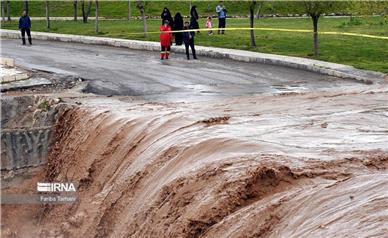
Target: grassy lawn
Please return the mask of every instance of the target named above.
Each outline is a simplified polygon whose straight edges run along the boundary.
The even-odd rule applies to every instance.
[[[254,51],[259,52],[313,58],[312,53],[312,33],[299,33],[264,31],[255,31],[257,46],[253,48],[249,46],[249,31],[227,31],[225,35],[215,35],[209,36],[204,32],[196,36],[196,45],[221,47]],[[319,35],[321,55],[316,59],[327,61],[351,65],[358,68],[379,71],[388,73],[388,40],[365,38],[352,36],[330,35]],[[350,22],[349,18],[321,18],[319,24],[319,31],[326,31],[349,32],[384,36],[388,36],[388,23],[381,17],[369,17],[365,18],[359,18]],[[138,20],[106,20],[100,22],[100,36],[129,39],[158,41],[160,34],[150,34],[147,39],[141,34],[133,34],[142,32],[142,21]],[[60,33],[90,35],[95,36],[93,20],[87,23],[68,21],[51,21],[52,28],[49,32]],[[297,29],[303,29],[312,30],[312,24],[310,19],[279,19],[268,18],[264,19],[256,20],[255,27],[263,27]],[[248,27],[248,19],[228,19],[227,23],[227,27]],[[45,21],[33,21],[33,31],[47,31],[45,28]],[[160,22],[159,20],[149,20],[148,23],[150,32],[158,31]],[[17,29],[17,21],[9,23],[3,23],[1,28],[10,29]],[[204,20],[201,18],[200,26],[204,27]]]
[[[168,7],[173,15],[177,12],[179,12],[183,15],[189,15],[189,7],[190,1],[186,0],[169,0],[165,1],[159,0],[148,0],[143,2],[147,16],[160,16],[163,8]],[[127,18],[128,14],[128,1],[124,0],[119,1],[115,0],[100,0],[99,9],[101,16],[108,18]],[[73,16],[73,1],[66,0],[68,1],[50,0],[50,16],[64,16],[69,17]],[[227,0],[225,4],[228,10],[228,15],[241,16],[247,16],[249,11],[249,3],[245,1]],[[218,0],[193,0],[193,5],[196,5],[199,15],[206,16],[210,14],[216,14],[215,9],[219,2]],[[268,14],[288,14],[290,11],[284,2],[278,1],[274,1],[263,5],[262,12]],[[45,16],[45,5],[44,1],[29,0],[29,15],[33,17],[36,16]],[[11,16],[19,16],[24,7],[23,6],[23,1],[11,1]],[[131,0],[131,16],[139,16],[139,12],[137,8],[134,0]],[[78,1],[78,16],[81,17],[81,1]],[[91,11],[91,15],[94,15],[95,4],[92,2]],[[86,6],[88,1],[84,1]]]

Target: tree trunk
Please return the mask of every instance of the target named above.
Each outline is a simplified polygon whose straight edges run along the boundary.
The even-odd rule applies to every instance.
[[[7,0],[7,20],[10,21],[11,21],[11,4],[10,0]]]
[[[5,0],[1,0],[1,9],[2,21],[5,21]]]
[[[131,18],[131,2],[132,1],[128,0],[128,20],[132,19]]]
[[[143,23],[144,35],[146,37],[148,37],[148,30],[146,18],[145,13],[144,7],[141,0],[137,0],[136,2],[136,6],[139,10],[142,18],[143,19]]]
[[[96,4],[95,9],[95,31],[97,35],[99,32],[99,18],[98,20],[99,14],[99,1],[97,0],[95,0],[95,6]]]
[[[87,21],[85,9],[85,0],[81,0],[81,6],[82,14],[83,22],[86,23]]]
[[[24,9],[28,15],[29,13],[29,7],[28,0],[24,1]]]
[[[78,1],[76,0],[74,0],[73,5],[74,8],[73,13],[74,17],[74,21],[78,21],[77,20],[78,11],[77,13],[78,8],[77,10],[78,5]]]
[[[257,19],[260,19],[260,14],[261,12],[260,11],[262,7],[262,4],[259,4],[258,8],[256,12],[256,14],[255,14]]]
[[[49,10],[49,1],[47,0],[45,2],[45,6],[46,22],[46,27],[49,31],[50,27],[50,23]]]
[[[256,4],[256,1],[252,1],[254,2],[250,3],[250,28],[252,28],[254,27],[254,22],[255,14],[254,12]],[[255,39],[254,30],[252,29],[250,31],[250,45],[251,47],[255,47],[256,46]]]
[[[92,3],[92,0],[89,0],[88,3],[88,9],[86,15],[87,19],[90,15]]]
[[[83,22],[86,23],[87,23],[88,17],[90,15],[92,2],[91,0],[88,1],[88,8],[86,12],[85,9],[85,0],[82,0],[81,3],[82,12]]]
[[[314,55],[315,57],[319,56],[319,52],[318,37],[318,25],[319,15],[313,15],[315,16],[311,16],[313,21],[313,39],[314,51]]]

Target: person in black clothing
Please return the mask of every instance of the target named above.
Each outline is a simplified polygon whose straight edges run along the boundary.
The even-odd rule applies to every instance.
[[[174,17],[174,25],[173,30],[183,30],[183,19],[180,13],[178,11]],[[175,36],[175,41],[176,45],[182,45],[183,41],[183,33],[181,32],[179,32],[174,34]]]
[[[187,60],[190,60],[189,50],[189,46],[191,48],[194,60],[195,59],[197,59],[194,44],[195,32],[193,31],[189,31],[191,32],[184,32],[183,35],[183,39],[185,44],[185,48],[186,52]],[[185,22],[184,30],[194,29],[189,25],[189,22]]]
[[[199,29],[199,26],[198,21],[199,17],[196,9],[196,6],[192,6],[191,10],[190,11],[190,27],[193,29]],[[198,32],[199,34],[199,31]]]
[[[163,10],[162,15],[161,13],[162,23],[163,25],[166,20],[169,22],[169,26],[170,26],[172,30],[174,23],[174,22],[170,12],[168,8],[166,6]]]
[[[29,44],[32,45],[32,40],[30,31],[31,25],[31,21],[25,10],[22,13],[22,15],[19,20],[19,28],[21,32],[22,37],[22,41],[23,45],[26,45],[25,34],[26,33],[27,33]]]

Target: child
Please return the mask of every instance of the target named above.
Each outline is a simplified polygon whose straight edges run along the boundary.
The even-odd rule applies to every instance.
[[[168,59],[169,57],[172,39],[171,27],[169,25],[169,21],[167,20],[165,20],[163,25],[160,26],[160,30],[161,34],[160,33],[161,52],[161,60]]]
[[[191,32],[184,32],[183,34],[183,38],[185,45],[187,60],[190,60],[189,49],[189,45],[192,51],[193,57],[195,59],[197,59],[195,50],[194,46],[194,42],[195,32],[193,31],[189,31]],[[184,30],[186,30],[193,29],[193,27],[189,27],[189,22],[185,22]]]
[[[208,34],[208,35],[212,35],[213,34],[212,30],[211,30],[213,26],[212,22],[212,18],[210,15],[207,19],[206,24],[206,28],[207,28],[209,29]]]

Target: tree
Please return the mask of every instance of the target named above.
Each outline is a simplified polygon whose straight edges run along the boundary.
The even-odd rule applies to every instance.
[[[99,14],[99,1],[97,0],[95,0],[95,6],[96,4],[95,9],[95,31],[97,35],[99,32],[99,18],[98,20]]]
[[[5,0],[1,0],[1,9],[2,21],[5,21]]]
[[[323,4],[327,4],[326,3],[314,2],[310,1],[312,2],[304,2],[306,10],[306,13],[312,18],[313,24],[313,39],[314,51],[314,55],[317,56],[319,55],[318,36],[318,20],[322,13],[323,8],[324,10]]]
[[[291,9],[295,12],[304,13],[311,17],[313,25],[313,41],[314,55],[315,57],[319,56],[318,32],[318,21],[320,17],[323,13],[329,13],[334,12],[337,10],[346,9],[350,1],[322,1],[310,0],[312,1],[294,2],[287,2],[287,9]]]
[[[352,10],[357,14],[362,15],[371,15],[378,14],[385,18],[386,20],[388,13],[388,1],[379,1],[376,0],[372,1],[361,1],[353,2],[352,6]]]
[[[132,19],[131,18],[131,0],[128,0],[128,20]]]
[[[47,0],[45,2],[45,6],[46,22],[46,27],[49,31],[50,27],[50,23],[49,10],[49,1]]]
[[[85,0],[81,0],[81,6],[82,12],[83,22],[86,23],[87,23],[88,17],[90,14],[92,2],[91,0],[88,1],[88,8],[85,12]]]
[[[3,0],[1,0],[1,20],[4,21],[5,21],[5,1]]]
[[[78,6],[78,2],[79,1],[75,0],[73,2],[73,9],[74,21],[77,21],[78,10],[77,12],[78,8],[77,10]]]
[[[140,14],[143,20],[143,24],[144,34],[146,38],[148,35],[148,29],[146,19],[144,6],[141,0],[137,0],[136,2],[136,6],[137,8],[140,12]]]
[[[253,28],[254,26],[255,12],[256,4],[257,4],[256,0],[251,0],[253,1],[249,1],[249,5],[250,21],[250,28]],[[255,47],[256,45],[255,40],[254,29],[250,29],[250,45],[251,47]]]
[[[264,4],[264,1],[260,1],[252,0],[250,1],[249,2],[249,6],[250,24],[250,45],[251,47],[255,47],[256,45],[255,41],[254,26],[255,15],[260,15],[260,9],[262,9]],[[256,12],[256,8],[258,8],[258,9]]]
[[[10,0],[7,0],[7,20],[10,21],[11,21],[11,4]]]
[[[257,19],[260,19],[260,17],[262,14],[264,10],[270,8],[271,10],[273,6],[273,3],[266,1],[258,1],[257,3],[257,7],[256,14],[255,14]]]
[[[262,11],[262,7],[260,4],[257,8],[256,14],[255,15],[257,19],[260,19],[261,9]]]
[[[28,0],[24,1],[24,6],[23,7],[27,14],[29,13],[29,7]]]

